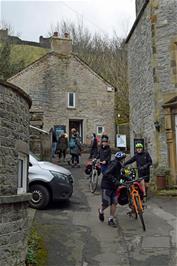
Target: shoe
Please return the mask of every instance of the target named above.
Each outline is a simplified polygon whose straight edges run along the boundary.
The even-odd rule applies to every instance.
[[[117,227],[117,224],[113,221],[115,220],[111,219],[109,220],[108,221],[108,225],[112,226],[113,227]]]
[[[104,222],[104,213],[102,213],[101,214],[100,209],[98,209],[99,216],[99,220],[102,222]]]

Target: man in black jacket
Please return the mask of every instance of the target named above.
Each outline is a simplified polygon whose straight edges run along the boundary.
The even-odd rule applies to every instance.
[[[117,152],[115,155],[115,159],[110,162],[106,171],[104,172],[101,184],[102,194],[102,201],[101,208],[98,209],[100,221],[104,222],[104,211],[109,205],[110,207],[110,216],[108,221],[108,225],[115,227],[116,227],[116,224],[114,220],[115,216],[117,201],[117,197],[116,199],[115,193],[119,183],[119,179],[121,175],[122,162],[125,157],[126,157],[125,153],[121,152]]]
[[[131,164],[135,162],[136,162],[138,170],[138,174],[140,178],[144,178],[143,179],[141,183],[141,184],[144,190],[144,196],[145,198],[147,194],[150,177],[150,166],[152,165],[152,161],[151,157],[148,152],[143,150],[143,146],[141,143],[137,143],[135,147],[136,148],[136,152],[134,156],[125,163],[124,166],[129,165],[127,164]]]
[[[102,174],[104,174],[104,173],[106,170],[110,161],[111,161],[111,149],[108,143],[108,138],[102,138],[101,142],[101,146],[99,150],[96,158],[99,159],[100,159],[101,169]]]

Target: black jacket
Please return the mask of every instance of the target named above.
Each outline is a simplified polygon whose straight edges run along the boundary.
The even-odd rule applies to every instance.
[[[119,160],[118,161],[115,157],[114,161],[113,159],[108,166],[107,170],[104,173],[101,183],[101,188],[103,189],[107,189],[114,190],[118,187],[115,186],[115,182],[118,181],[121,175],[121,171],[122,165]]]
[[[136,162],[138,170],[138,173],[139,177],[149,177],[150,175],[150,166],[152,165],[152,161],[151,157],[148,152],[142,151],[144,152],[138,153],[134,153],[136,154],[123,165],[125,166],[129,164],[133,164],[131,163]]]
[[[106,161],[107,165],[110,161],[111,159],[111,149],[109,145],[108,145],[104,147],[103,148],[102,144],[99,150],[96,158],[99,159],[101,160],[99,161]]]

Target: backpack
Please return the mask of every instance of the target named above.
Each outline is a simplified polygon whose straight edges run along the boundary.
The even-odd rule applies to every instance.
[[[72,149],[76,147],[76,144],[75,139],[71,138],[69,142],[69,148]]]

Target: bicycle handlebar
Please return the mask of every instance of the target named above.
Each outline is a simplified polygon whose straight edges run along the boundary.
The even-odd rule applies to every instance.
[[[139,181],[139,182],[143,180],[143,178],[138,178],[130,181],[126,180],[125,182],[119,184],[122,185],[130,185],[134,183]]]

